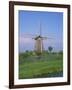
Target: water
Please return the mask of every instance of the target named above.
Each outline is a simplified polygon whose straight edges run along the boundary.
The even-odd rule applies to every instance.
[[[45,73],[47,74],[36,75],[36,77],[34,74],[33,78],[45,78],[49,77],[47,78],[58,77],[63,77],[63,72],[62,71],[60,72],[48,73],[49,74]]]
[[[56,72],[48,74],[48,77],[63,77],[63,72],[62,71],[60,72]]]

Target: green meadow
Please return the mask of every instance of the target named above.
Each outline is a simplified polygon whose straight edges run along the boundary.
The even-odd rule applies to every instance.
[[[25,53],[20,53],[19,56],[19,79],[35,78],[39,78],[52,77],[62,77],[63,75],[63,54],[61,53],[53,53],[43,52],[41,56],[37,56],[34,52],[23,52]]]

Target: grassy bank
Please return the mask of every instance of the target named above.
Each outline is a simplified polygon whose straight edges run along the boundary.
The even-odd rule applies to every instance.
[[[56,55],[58,54],[47,54],[49,53],[45,54],[44,53],[41,57],[35,56],[37,55],[32,55],[30,54],[26,56],[24,55],[26,54],[22,53],[19,55],[19,78],[22,79],[29,78],[33,78],[48,77],[58,77],[63,76],[63,55],[61,54]]]

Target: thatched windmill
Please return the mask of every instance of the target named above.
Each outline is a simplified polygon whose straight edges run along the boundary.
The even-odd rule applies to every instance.
[[[24,36],[28,36],[28,37],[33,39],[34,41],[35,39],[35,45],[34,50],[37,55],[41,55],[42,51],[43,53],[44,47],[43,40],[47,39],[51,39],[47,37],[43,37],[42,35],[42,31],[41,24],[40,22],[40,30],[38,31],[40,31],[39,35],[33,35],[29,34]]]
[[[42,33],[41,30],[42,32],[41,27],[41,22],[40,24],[40,34],[34,38],[33,38],[35,41],[35,51],[37,54],[41,54],[42,53],[44,49],[43,42],[44,39],[47,39],[47,37],[42,37]]]

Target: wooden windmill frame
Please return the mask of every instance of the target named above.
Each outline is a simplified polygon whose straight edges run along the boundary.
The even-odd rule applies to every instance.
[[[66,85],[70,85],[70,5],[58,4],[54,4],[40,3],[25,2],[10,1],[9,4],[9,88],[22,88],[37,87],[52,86]],[[15,7],[18,6],[25,6],[40,7],[44,7],[42,8],[47,7],[48,8],[49,7],[62,9],[66,9],[67,11],[67,29],[66,27],[67,31],[66,30],[67,34],[67,48],[66,48],[68,52],[67,53],[67,59],[66,57],[67,61],[67,67],[66,71],[67,69],[66,73],[67,72],[66,76],[67,74],[66,81],[65,80],[57,82],[51,82],[51,83],[47,81],[44,81],[47,79],[43,79],[44,82],[41,82],[42,80],[41,78],[41,81],[39,79],[38,82],[33,82],[29,83],[29,81],[30,80],[25,81],[21,83],[17,82],[16,84],[15,81],[18,77],[16,77],[15,73],[18,71],[14,71],[18,69],[15,69],[15,64],[17,64],[15,59],[19,59],[14,57],[18,57],[14,55],[17,55],[15,51],[14,53],[16,47],[15,46],[16,43],[15,36],[16,38],[15,34],[16,36],[15,32],[16,33],[15,29],[16,25],[15,27],[15,22],[14,21],[16,17],[15,16],[15,11],[16,13],[15,9],[16,11]],[[27,81],[28,83],[26,83]]]

